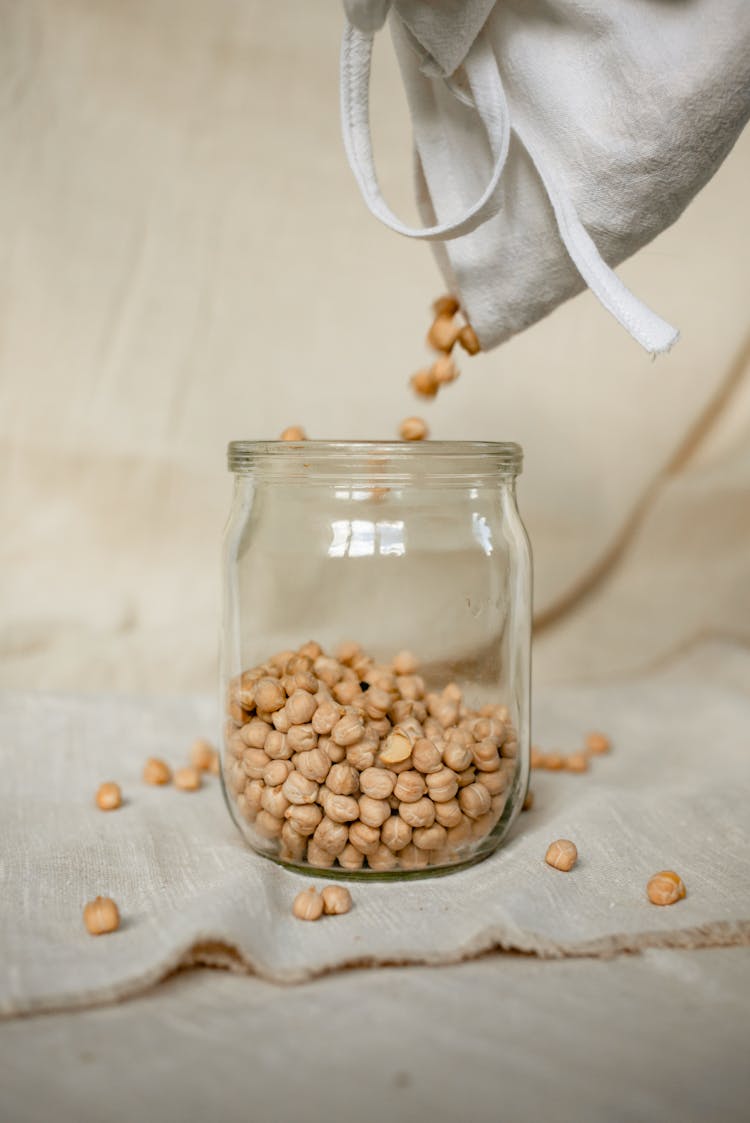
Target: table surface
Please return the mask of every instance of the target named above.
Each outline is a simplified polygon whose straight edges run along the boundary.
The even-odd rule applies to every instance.
[[[497,954],[457,966],[343,971],[303,985],[284,987],[220,971],[185,971],[133,1001],[90,1010],[17,1019],[0,1025],[0,1118],[15,1123],[150,1120],[183,1122],[210,1118],[286,1123],[292,1120],[407,1121],[483,1123],[490,1120],[629,1123],[647,1121],[747,1123],[750,1094],[750,948],[730,948],[695,951],[653,951],[606,960],[580,959],[545,961],[533,957]]]

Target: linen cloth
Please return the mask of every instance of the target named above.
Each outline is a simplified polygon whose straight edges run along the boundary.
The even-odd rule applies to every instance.
[[[215,779],[197,794],[145,786],[139,778],[144,759],[154,753],[179,764],[192,737],[211,730],[214,705],[205,697],[146,699],[118,696],[5,694],[0,709],[0,751],[4,781],[0,803],[0,1011],[5,1015],[96,1003],[135,993],[183,964],[216,963],[290,983],[353,964],[454,962],[497,947],[549,956],[598,955],[656,946],[690,947],[750,942],[750,832],[745,732],[750,722],[750,653],[718,645],[698,651],[658,675],[598,686],[548,690],[537,702],[536,738],[546,746],[575,747],[586,728],[604,727],[615,740],[612,755],[596,759],[590,775],[534,775],[536,801],[501,851],[477,867],[445,877],[397,883],[354,884],[352,913],[308,925],[291,918],[292,897],[312,880],[277,867],[247,850],[228,817]],[[120,931],[94,939],[85,932],[80,914],[84,903],[98,894],[112,896],[121,908]],[[661,868],[677,868],[687,885],[688,897],[670,909],[651,906],[644,895],[647,878]],[[548,843],[556,837],[571,837],[579,847],[579,863],[569,875],[550,869],[543,860]],[[102,813],[92,803],[99,781],[118,779],[127,802],[118,812]]]

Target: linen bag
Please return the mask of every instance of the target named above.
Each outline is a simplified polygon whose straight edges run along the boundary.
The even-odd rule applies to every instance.
[[[652,355],[670,349],[679,333],[632,294],[611,269],[668,227],[718,168],[739,135],[750,112],[750,0],[398,0],[344,0],[347,17],[341,56],[341,109],[345,151],[367,205],[380,220],[402,235],[430,241],[449,290],[457,293],[485,351],[532,324],[588,285],[607,309]],[[413,122],[416,192],[425,229],[409,228],[390,211],[378,187],[369,128],[369,79],[374,34],[388,18]]]

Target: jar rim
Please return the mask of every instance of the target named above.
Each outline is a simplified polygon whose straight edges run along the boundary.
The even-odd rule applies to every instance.
[[[290,470],[301,469],[308,476],[333,476],[346,475],[390,478],[397,476],[463,477],[469,475],[495,475],[516,476],[522,469],[523,451],[518,443],[457,440],[407,442],[403,441],[342,441],[320,440],[287,441],[237,440],[229,443],[227,453],[229,470],[240,475],[281,471],[286,476]]]

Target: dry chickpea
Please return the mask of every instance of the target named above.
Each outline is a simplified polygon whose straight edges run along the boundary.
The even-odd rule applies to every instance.
[[[275,839],[281,836],[284,820],[266,810],[262,809],[258,813],[255,820],[255,827],[257,831],[263,838],[269,839]]]
[[[453,799],[458,791],[458,781],[455,773],[450,768],[444,768],[439,771],[428,775],[426,779],[429,797],[436,803],[446,802]]]
[[[294,769],[292,763],[287,760],[272,760],[265,766],[262,777],[263,781],[268,787],[276,787],[283,784],[289,775]]]
[[[96,793],[96,803],[99,809],[106,811],[116,809],[120,807],[122,803],[121,789],[116,783],[110,782],[106,782],[101,784]]]
[[[263,750],[270,759],[274,761],[287,761],[291,758],[292,752],[287,743],[286,735],[277,730],[273,730],[267,735]]]
[[[355,768],[347,762],[341,762],[333,765],[330,770],[326,779],[327,788],[334,794],[347,796],[356,794],[360,786],[361,778]]]
[[[359,807],[359,817],[360,821],[374,828],[378,828],[391,817],[391,811],[389,803],[387,799],[376,799],[364,794],[359,799],[358,803]]]
[[[545,753],[544,762],[542,766],[548,770],[559,771],[565,768],[565,759],[564,755],[558,752]]]
[[[343,680],[333,687],[332,693],[337,702],[345,706],[351,706],[363,703],[363,692],[358,682],[347,680]]]
[[[358,850],[349,842],[338,856],[339,865],[343,868],[349,870],[355,870],[362,867],[364,860],[364,854]]]
[[[319,785],[295,770],[287,778],[282,787],[283,793],[290,803],[297,805],[314,803],[318,795]]]
[[[315,732],[321,735],[329,735],[343,714],[342,707],[332,700],[324,700],[318,704],[316,709],[312,717],[312,726]]]
[[[312,725],[308,724],[292,725],[287,734],[287,744],[293,754],[304,753],[313,749],[317,746],[318,736],[314,731]]]
[[[412,388],[417,395],[427,398],[431,398],[435,396],[439,388],[438,383],[432,368],[427,368],[418,370],[411,378],[410,383]]]
[[[463,788],[474,783],[477,778],[475,770],[472,765],[472,767],[457,775],[457,779],[459,788]]]
[[[294,442],[303,441],[307,439],[305,431],[301,426],[289,426],[282,431],[279,439],[282,441],[289,441]]]
[[[575,844],[569,840],[561,839],[550,844],[545,856],[546,863],[554,868],[564,872],[570,871],[577,860],[578,854]]]
[[[458,826],[464,818],[458,800],[454,798],[443,802],[439,802],[435,804],[435,817],[437,822],[441,825],[447,828]]]
[[[296,765],[297,770],[310,779],[322,784],[325,780],[332,766],[331,759],[319,747],[311,750],[300,753]]]
[[[330,735],[334,743],[347,748],[362,740],[365,730],[364,722],[359,714],[351,713],[346,713],[336,723],[333,727]]]
[[[386,846],[381,844],[367,857],[368,864],[371,869],[381,871],[388,871],[396,868],[399,863],[398,857]]]
[[[445,315],[449,316],[453,316],[458,312],[460,307],[459,302],[456,297],[451,294],[447,294],[438,298],[433,303],[432,308],[435,316]]]
[[[460,790],[458,797],[461,808],[465,815],[472,819],[477,819],[488,812],[491,806],[491,796],[485,787],[478,783],[473,783]]]
[[[301,892],[295,897],[292,908],[293,915],[300,920],[309,921],[316,921],[323,915],[324,907],[323,898],[314,887],[310,888]]]
[[[473,756],[471,749],[463,745],[451,740],[445,746],[442,756],[443,762],[447,767],[455,772],[459,773],[465,770],[472,764]]]
[[[316,804],[302,804],[298,805],[292,804],[286,810],[285,817],[298,833],[306,837],[312,835],[323,817],[323,810]]]
[[[392,852],[397,852],[410,843],[412,838],[412,827],[407,824],[401,817],[392,815],[383,825],[380,832],[383,844],[387,846]]]
[[[349,890],[342,886],[337,886],[331,885],[323,889],[322,894],[324,913],[328,915],[341,915],[349,912],[352,906],[352,900]]]
[[[435,819],[435,806],[432,800],[425,797],[413,803],[401,803],[398,810],[399,815],[410,827],[417,828],[431,826]]]
[[[589,752],[595,754],[602,754],[608,752],[611,747],[611,740],[605,735],[598,732],[591,732],[586,739],[586,747]]]
[[[299,647],[297,655],[315,660],[322,655],[322,648],[320,644],[313,640],[309,640],[304,644]]]
[[[436,316],[429,330],[427,337],[428,344],[435,350],[447,353],[451,351],[460,333],[461,329],[452,316],[441,314]]]
[[[389,768],[402,763],[410,758],[412,751],[412,740],[402,729],[396,728],[387,738],[384,746],[379,755],[380,762]]]
[[[579,773],[587,771],[589,767],[588,756],[583,752],[575,752],[568,755],[565,762],[565,766],[568,771]]]
[[[362,646],[355,641],[344,641],[336,648],[335,656],[341,664],[351,665],[359,658],[363,655]]]
[[[359,777],[359,784],[363,794],[377,800],[386,800],[393,793],[396,782],[396,774],[386,769],[372,767],[363,771]]]
[[[362,741],[360,743],[349,746],[346,751],[346,761],[361,773],[375,764],[375,753],[369,742]]]
[[[201,774],[198,769],[191,767],[186,767],[175,770],[173,780],[175,788],[184,791],[194,791],[199,789],[202,785]]]
[[[380,843],[380,831],[376,828],[370,826],[360,821],[351,824],[349,828],[349,843],[362,853],[368,855],[374,852]]]
[[[415,869],[426,868],[429,862],[428,853],[416,847],[413,843],[410,843],[400,851],[398,858],[401,868],[406,869]]]
[[[499,769],[492,772],[479,772],[476,777],[476,782],[480,783],[487,789],[491,796],[497,796],[507,789],[508,781],[508,776],[506,772]]]
[[[438,823],[436,823],[431,826],[414,830],[413,835],[413,843],[418,849],[425,850],[435,850],[440,848],[446,844],[447,836],[447,829]]]
[[[275,730],[283,734],[287,734],[292,724],[285,709],[285,708],[273,712],[271,719]]]
[[[382,720],[390,707],[392,701],[391,696],[388,692],[377,687],[371,686],[364,696],[364,710],[368,717],[374,720]]]
[[[481,349],[477,335],[471,325],[467,323],[460,330],[458,334],[458,342],[469,355],[476,355]]]
[[[518,742],[513,738],[509,738],[501,745],[500,752],[503,757],[510,760],[516,760],[518,753]]]
[[[317,844],[314,839],[309,839],[307,849],[307,861],[310,865],[323,868],[330,868],[336,860],[336,856],[332,855]]]
[[[417,441],[427,439],[429,431],[426,422],[422,419],[415,416],[404,419],[401,423],[399,429],[399,435],[403,441]]]
[[[282,784],[272,787],[265,786],[261,798],[261,802],[262,808],[270,814],[279,819],[283,818],[290,804],[284,795],[282,789]]]
[[[529,789],[526,794],[522,807],[522,811],[529,811],[533,809],[534,803],[534,795],[533,791]]]
[[[427,786],[424,776],[417,771],[409,770],[399,774],[393,793],[402,803],[414,803],[422,798],[427,790]]]
[[[314,698],[308,691],[302,690],[296,690],[286,702],[286,712],[293,725],[303,725],[310,722],[318,707]]]
[[[647,895],[650,902],[659,906],[670,906],[686,896],[686,890],[684,884],[678,874],[670,870],[666,870],[653,875],[649,880],[647,886]]]
[[[307,837],[299,832],[289,821],[285,821],[282,826],[281,831],[281,840],[282,846],[281,857],[286,860],[299,861],[304,857],[307,845]]]
[[[116,931],[120,924],[120,917],[118,908],[113,899],[97,896],[94,900],[86,904],[83,911],[83,917],[86,928],[91,935],[107,934]]]
[[[441,753],[432,741],[426,738],[419,738],[415,743],[412,752],[412,761],[414,769],[423,774],[439,772],[442,767]]]
[[[262,779],[266,767],[270,761],[270,759],[263,749],[246,749],[242,758],[243,767],[246,775],[251,779]]]
[[[459,370],[455,362],[451,356],[447,354],[442,354],[434,363],[430,369],[430,372],[438,387],[448,384],[456,380],[459,374]]]
[[[261,808],[264,789],[264,785],[261,780],[252,780],[246,783],[244,790],[244,795],[247,806],[254,816]]]
[[[212,744],[207,739],[199,738],[193,742],[190,752],[190,761],[193,766],[201,771],[210,772],[215,771],[218,758],[216,751]]]
[[[275,677],[267,676],[256,681],[254,689],[256,709],[268,712],[273,712],[282,708],[286,701],[286,693],[281,683]]]
[[[317,677],[322,682],[330,689],[343,678],[343,666],[335,659],[327,656],[321,655],[315,658],[313,666],[313,670]]]
[[[463,815],[461,822],[455,826],[448,829],[447,834],[447,842],[449,846],[458,847],[472,838],[472,822]]]
[[[264,745],[266,738],[273,728],[271,724],[255,716],[241,728],[240,735],[245,743],[250,748],[262,749]]]
[[[357,800],[351,796],[339,795],[330,792],[326,799],[326,815],[331,819],[338,823],[344,823],[356,821],[359,817],[359,806]]]
[[[486,772],[490,772],[497,771],[500,767],[500,758],[497,746],[492,740],[484,740],[475,744],[473,751],[473,758],[475,766],[479,771]]]
[[[313,838],[315,843],[328,853],[336,856],[344,849],[348,840],[348,828],[343,822],[332,820],[329,816],[324,816],[314,833]]]
[[[152,785],[163,785],[169,783],[172,777],[171,768],[161,759],[152,757],[147,760],[144,766],[142,777],[145,783]]]

